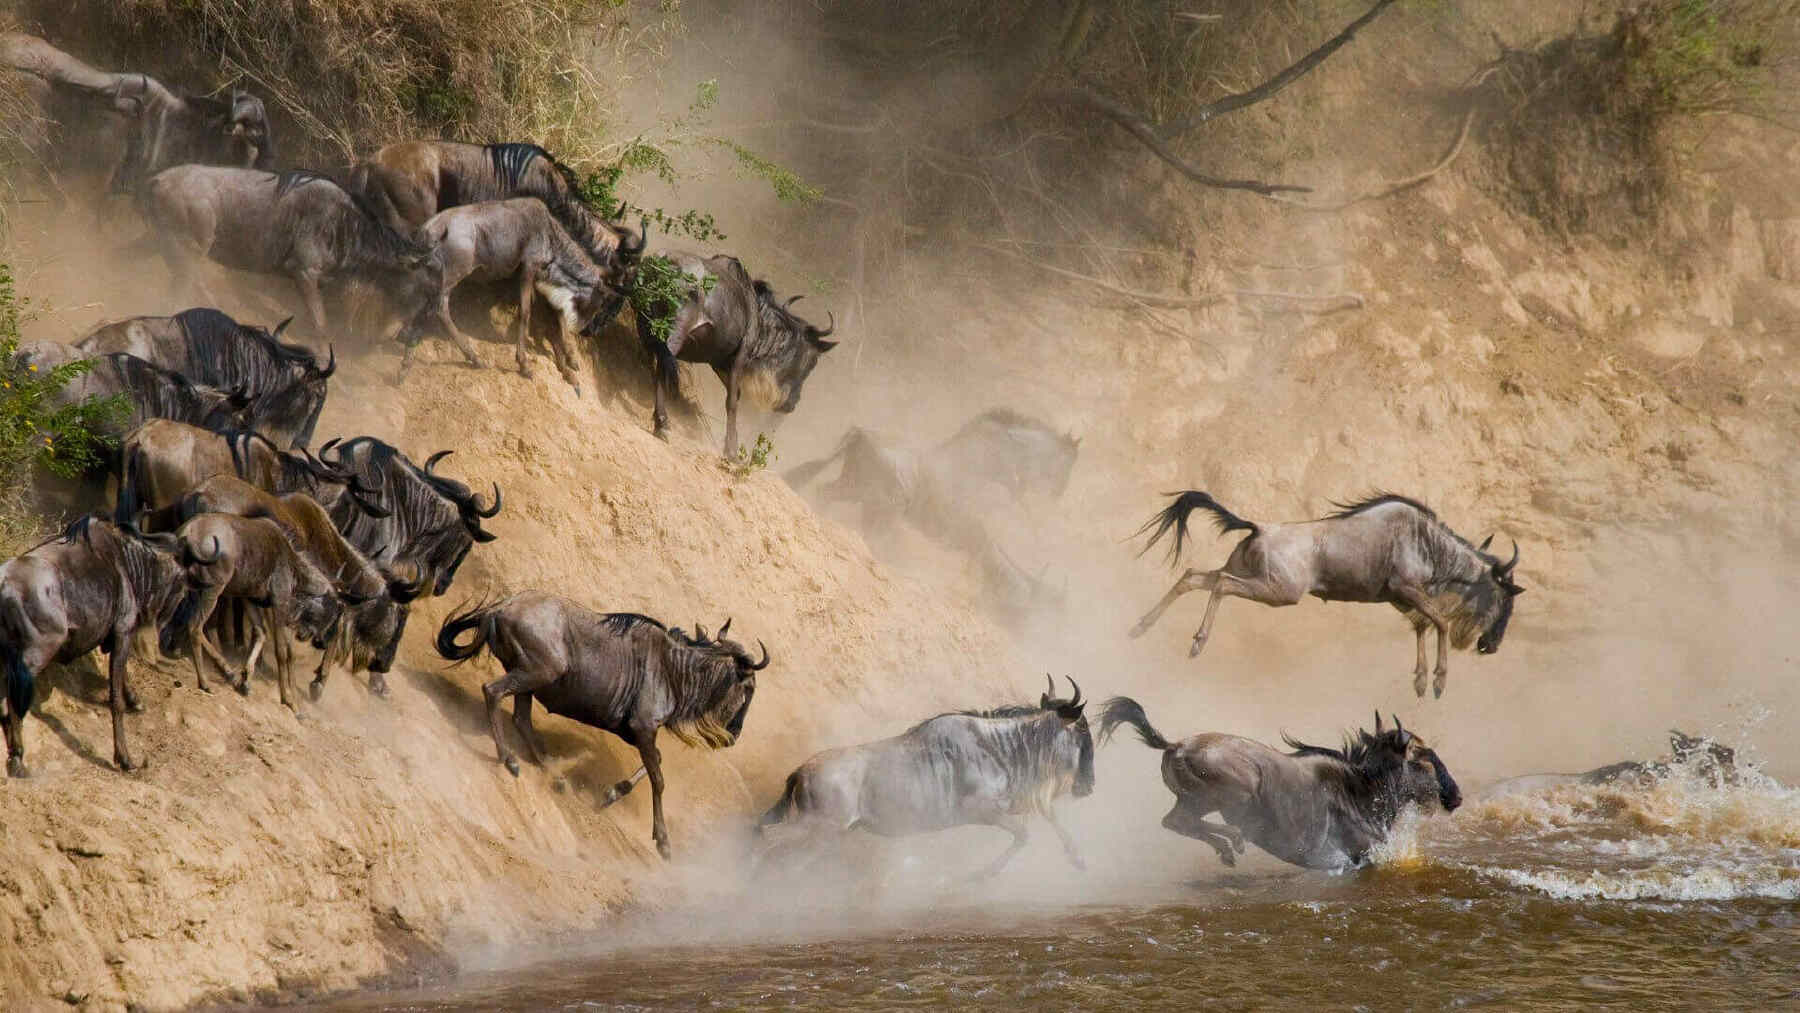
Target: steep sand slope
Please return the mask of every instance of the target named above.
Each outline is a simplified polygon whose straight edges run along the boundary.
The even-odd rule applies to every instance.
[[[554,755],[547,772],[528,768],[517,782],[497,766],[481,720],[479,683],[498,674],[487,659],[445,673],[428,641],[457,596],[533,586],[556,589],[599,608],[644,611],[684,625],[733,618],[733,636],[765,640],[773,654],[740,747],[711,756],[666,743],[671,831],[679,863],[738,830],[807,750],[937,709],[1011,699],[1019,665],[993,633],[926,588],[896,580],[872,562],[856,537],[818,519],[769,475],[733,480],[697,445],[663,445],[646,433],[638,405],[627,413],[576,400],[560,380],[425,365],[398,392],[373,378],[377,361],[346,363],[320,432],[376,432],[422,456],[455,447],[445,470],[503,486],[507,508],[490,526],[501,538],[475,551],[451,596],[416,608],[391,701],[372,698],[356,680],[338,677],[319,704],[290,717],[260,680],[249,698],[197,692],[184,666],[136,670],[147,713],[128,719],[135,750],[150,768],[127,776],[112,771],[102,681],[82,669],[63,675],[27,729],[35,778],[1,786],[0,974],[7,1000],[108,1006],[132,1000],[158,1009],[209,999],[280,996],[299,986],[344,987],[438,955],[451,941],[521,942],[597,923],[626,905],[668,902],[676,885],[649,847],[648,789],[599,814],[596,793],[636,765],[614,740],[540,716]]]

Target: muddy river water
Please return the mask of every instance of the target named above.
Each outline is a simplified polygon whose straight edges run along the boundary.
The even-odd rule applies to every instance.
[[[1758,777],[1724,790],[1679,776],[1649,788],[1554,786],[1472,798],[1458,813],[1405,824],[1376,868],[1340,875],[1301,871],[1263,860],[1227,871],[1204,846],[1169,836],[1190,874],[1124,894],[1095,885],[1107,902],[1009,900],[991,903],[981,887],[948,887],[928,905],[857,919],[837,912],[755,911],[767,898],[660,917],[530,966],[474,974],[424,989],[347,996],[314,1008],[346,1011],[401,1011],[758,1008],[835,1010],[925,1008],[1183,1009],[1205,1003],[1225,1008],[1510,1008],[1608,1003],[1631,1008],[1800,1008],[1800,794]],[[1009,871],[1008,876],[1071,878],[1062,872]],[[1103,885],[1132,871],[1090,872]]]

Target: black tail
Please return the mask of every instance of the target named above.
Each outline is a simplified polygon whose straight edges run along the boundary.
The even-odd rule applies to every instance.
[[[633,296],[631,305],[637,321],[637,328],[641,343],[654,362],[655,380],[669,398],[679,397],[679,370],[677,360],[665,341],[657,337],[651,325],[647,308],[639,306],[637,297]]]
[[[1130,697],[1116,696],[1106,701],[1101,710],[1099,737],[1102,743],[1108,741],[1120,724],[1128,724],[1135,728],[1141,741],[1149,747],[1167,752],[1175,746],[1151,726],[1141,705]]]
[[[845,435],[833,451],[826,457],[799,465],[786,471],[783,476],[786,481],[791,487],[798,489],[813,480],[816,476],[833,462],[842,457],[858,439],[866,437],[866,431],[858,427],[853,427]]]
[[[435,645],[439,654],[447,660],[459,663],[474,658],[487,643],[488,633],[486,622],[497,605],[482,602],[461,613],[452,613],[444,622],[436,638]],[[475,635],[466,645],[457,643],[457,638],[466,631],[474,631]]]
[[[1196,509],[1204,508],[1213,514],[1220,534],[1224,534],[1234,530],[1249,530],[1253,536],[1259,531],[1256,525],[1233,514],[1205,492],[1189,490],[1175,495],[1169,507],[1152,516],[1132,537],[1154,530],[1139,553],[1139,557],[1148,551],[1173,527],[1175,535],[1168,559],[1171,564],[1178,560],[1188,534],[1188,517]]]
[[[754,831],[759,837],[767,827],[784,823],[793,807],[801,779],[801,772],[796,770],[787,778],[783,794],[779,800],[764,813],[755,826]]]
[[[175,658],[182,648],[194,646],[185,642],[184,636],[195,616],[202,590],[191,586],[184,594],[169,620],[159,631],[158,648],[165,658]]]
[[[10,645],[0,646],[0,657],[5,667],[6,697],[10,713],[14,721],[22,721],[32,705],[35,693],[35,676],[24,664],[20,652]]]
[[[114,521],[120,525],[135,524],[143,505],[137,485],[142,471],[142,451],[140,447],[133,446],[125,452],[119,478]]]

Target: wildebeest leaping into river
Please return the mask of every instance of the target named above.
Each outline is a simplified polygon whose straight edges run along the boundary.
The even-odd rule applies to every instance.
[[[1461,650],[1473,641],[1479,654],[1495,653],[1505,635],[1515,597],[1525,591],[1511,577],[1519,559],[1516,542],[1511,559],[1503,562],[1485,552],[1492,535],[1477,548],[1458,536],[1425,505],[1407,497],[1385,494],[1343,506],[1331,516],[1311,521],[1260,526],[1234,515],[1205,492],[1189,491],[1176,495],[1171,505],[1151,518],[1138,533],[1154,528],[1144,548],[1145,552],[1174,528],[1170,562],[1177,560],[1187,537],[1187,519],[1195,508],[1212,512],[1221,533],[1246,529],[1252,534],[1236,546],[1223,567],[1213,570],[1189,569],[1131,631],[1133,637],[1143,634],[1180,595],[1203,588],[1212,592],[1201,626],[1194,635],[1190,657],[1198,655],[1206,643],[1221,598],[1231,594],[1274,606],[1297,604],[1309,593],[1325,601],[1390,603],[1412,622],[1416,636],[1415,692],[1422,697],[1426,689],[1425,632],[1429,626],[1438,632],[1434,695],[1442,696],[1447,676],[1447,640]]]
[[[505,676],[482,686],[490,729],[501,763],[516,776],[519,767],[506,745],[500,723],[500,702],[514,696],[514,723],[533,762],[541,763],[542,750],[530,719],[534,696],[550,711],[615,734],[638,750],[653,791],[653,840],[664,859],[671,855],[663,808],[664,780],[656,735],[664,728],[687,743],[723,749],[738,740],[756,688],[756,674],[770,663],[766,646],[758,662],[739,644],[727,638],[729,618],[711,639],[697,625],[693,637],[642,615],[626,613],[598,614],[557,595],[529,591],[493,604],[481,605],[446,618],[435,643],[440,656],[457,663],[475,657],[485,645],[506,669]],[[636,777],[615,786],[612,797],[629,790]],[[475,636],[465,645],[456,638],[471,630]]]
[[[1401,809],[1408,804],[1457,809],[1462,794],[1440,758],[1396,721],[1385,731],[1377,712],[1375,733],[1360,732],[1337,750],[1285,740],[1296,751],[1285,754],[1257,741],[1224,733],[1203,733],[1172,743],[1156,731],[1135,699],[1114,696],[1102,707],[1101,736],[1105,742],[1121,723],[1133,725],[1144,744],[1162,751],[1162,778],[1178,800],[1162,822],[1167,829],[1212,845],[1225,865],[1233,866],[1247,839],[1279,859],[1303,867],[1332,869],[1364,864],[1372,847],[1385,840]],[[1204,817],[1218,811],[1225,824],[1209,823]]]
[[[1027,844],[1026,816],[1034,812],[1050,823],[1075,867],[1085,868],[1070,835],[1057,819],[1052,804],[1059,795],[1089,796],[1094,786],[1093,744],[1079,689],[1071,678],[1072,698],[1055,698],[1053,682],[1037,705],[945,714],[926,720],[901,735],[864,745],[826,751],[811,758],[788,777],[782,798],[759,820],[758,832],[787,821],[838,832],[861,829],[883,836],[906,836],[968,825],[989,825],[1009,832],[1014,838],[1007,850],[982,871],[982,876],[994,875]]]

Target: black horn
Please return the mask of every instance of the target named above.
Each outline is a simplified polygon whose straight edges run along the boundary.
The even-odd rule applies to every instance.
[[[432,454],[426,461],[423,467],[425,474],[435,477],[434,468],[437,462],[453,453],[451,449],[445,449]]]
[[[335,358],[335,348],[333,344],[328,344],[328,363],[319,373],[319,377],[322,379],[331,377],[335,372],[336,367]]]
[[[726,637],[732,620],[729,616],[720,627],[716,635],[715,639],[722,640]]]
[[[1516,566],[1520,557],[1520,550],[1515,539],[1513,542],[1513,551],[1511,557],[1508,562],[1498,567],[1497,572],[1502,576],[1508,576]]]
[[[797,294],[788,299],[783,305],[783,310],[791,310],[792,305],[804,298],[803,294]]]
[[[821,340],[835,332],[835,316],[828,309],[828,324],[826,328],[822,329],[812,326],[808,328],[810,338],[825,348],[835,347],[836,342],[825,342]]]
[[[760,661],[747,667],[751,670],[754,671],[759,671],[767,667],[771,660],[765,644],[759,639],[758,644],[762,656]]]
[[[471,495],[470,500],[471,509],[479,518],[490,519],[498,515],[502,508],[502,495],[496,481],[493,485],[493,494],[490,507],[483,507],[478,497]]]
[[[1374,713],[1375,719],[1375,734],[1378,736],[1382,734],[1383,730],[1383,724],[1381,716],[1378,709]]]
[[[1065,678],[1070,682],[1073,693],[1069,706],[1072,707],[1078,707],[1082,705],[1082,694],[1078,685],[1071,676],[1066,675]]]
[[[1478,547],[1479,551],[1486,552],[1489,548],[1495,535],[1490,534],[1482,541]]]
[[[278,340],[294,320],[294,316],[290,316],[276,325],[271,334],[272,338]]]

